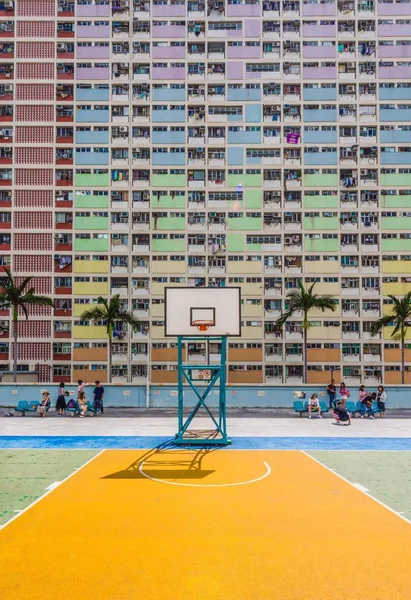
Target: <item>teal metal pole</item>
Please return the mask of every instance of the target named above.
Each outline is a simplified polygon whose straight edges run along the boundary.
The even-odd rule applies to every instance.
[[[183,428],[183,391],[183,349],[182,338],[178,336],[178,432],[180,436]]]
[[[227,435],[226,416],[226,348],[227,338],[224,336],[221,341],[221,352],[220,375],[220,406],[219,408],[221,424],[220,426],[223,432],[225,440]]]

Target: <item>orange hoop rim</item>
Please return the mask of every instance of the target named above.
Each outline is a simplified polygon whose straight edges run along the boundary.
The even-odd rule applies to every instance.
[[[214,325],[215,324],[214,320],[194,320],[192,324],[200,331],[207,331],[209,327]]]

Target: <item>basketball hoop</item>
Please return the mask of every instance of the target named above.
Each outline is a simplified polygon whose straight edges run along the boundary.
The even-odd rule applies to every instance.
[[[191,323],[200,331],[207,331],[210,326],[214,326],[215,323],[214,320],[195,320]]]

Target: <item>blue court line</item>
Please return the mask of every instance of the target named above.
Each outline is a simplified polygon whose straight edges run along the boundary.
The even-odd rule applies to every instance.
[[[233,437],[231,446],[226,448],[236,450],[244,449],[263,450],[352,450],[411,451],[411,438],[372,438],[350,437],[344,438],[298,437]],[[149,449],[168,443],[172,446],[173,439],[168,437],[137,436],[0,436],[0,449],[23,448],[36,449],[87,449],[91,448],[100,449]]]

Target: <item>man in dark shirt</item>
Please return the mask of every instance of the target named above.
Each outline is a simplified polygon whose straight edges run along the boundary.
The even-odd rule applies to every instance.
[[[331,409],[335,406],[336,392],[335,380],[333,379],[332,378],[330,383],[327,387],[327,392],[329,399],[329,408]]]
[[[104,411],[103,403],[104,395],[104,387],[99,383],[101,382],[97,380],[95,383],[94,394],[94,405],[96,409],[100,409],[101,413],[105,412]]]
[[[339,401],[333,411],[333,415],[337,423],[344,423],[348,425],[351,425],[351,418],[349,413],[345,406],[344,407],[341,401]]]

